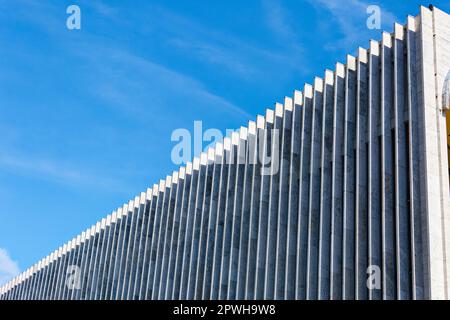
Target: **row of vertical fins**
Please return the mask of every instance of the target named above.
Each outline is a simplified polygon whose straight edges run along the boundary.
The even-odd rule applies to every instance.
[[[303,91],[295,91],[293,96],[231,135],[186,165],[56,251],[3,287],[0,292],[0,299],[417,299],[424,298],[424,273],[422,263],[420,204],[420,185],[417,175],[419,164],[418,136],[419,108],[415,90],[417,83],[415,71],[417,46],[414,18],[408,17],[407,26],[395,25],[393,34],[383,33],[381,42],[371,41],[369,49],[359,49],[357,57],[348,56],[345,65],[337,63],[335,71],[326,70],[323,78],[315,78],[313,85],[306,84]],[[380,270],[381,286],[377,287],[376,278],[368,278]]]

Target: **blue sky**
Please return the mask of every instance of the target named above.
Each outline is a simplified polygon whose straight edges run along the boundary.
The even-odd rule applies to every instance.
[[[203,120],[203,128],[233,129],[245,124],[303,85],[344,59],[347,53],[354,54],[359,46],[367,47],[370,38],[380,40],[381,30],[369,30],[366,26],[367,6],[375,3],[381,7],[382,28],[391,32],[393,21],[405,22],[407,14],[417,15],[420,4],[429,5],[425,1],[401,0],[389,1],[341,0],[184,1],[180,0],[148,1],[50,1],[0,0],[0,282],[32,264],[177,168],[171,161],[171,132],[178,127],[192,130],[194,120]],[[66,25],[66,8],[73,3],[81,8],[81,30],[67,30]],[[450,11],[449,1],[433,1],[434,5],[444,10]]]

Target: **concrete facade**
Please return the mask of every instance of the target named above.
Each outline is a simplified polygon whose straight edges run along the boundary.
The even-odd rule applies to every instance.
[[[376,299],[450,299],[450,203],[446,116],[449,105],[446,79],[450,68],[450,16],[436,8],[421,7],[419,16],[408,17],[406,25],[395,24],[392,33],[383,32],[381,41],[371,40],[368,49],[359,48],[357,57],[348,56],[345,64],[337,63],[334,71],[326,70],[323,76],[266,112],[192,161],[109,215],[0,288],[0,299],[77,299]]]

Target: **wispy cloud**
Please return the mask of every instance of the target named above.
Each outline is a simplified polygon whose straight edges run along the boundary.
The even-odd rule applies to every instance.
[[[264,18],[265,23],[274,37],[279,47],[286,57],[286,62],[289,67],[306,73],[308,69],[304,64],[298,62],[305,58],[305,50],[303,49],[299,34],[297,33],[293,23],[293,19],[287,7],[284,6],[282,0],[262,0],[262,7],[265,19]]]
[[[221,66],[226,70],[230,72],[238,75],[245,79],[251,79],[260,73],[255,67],[245,61],[230,50],[227,50],[226,48],[196,39],[188,40],[181,38],[172,38],[167,41],[167,44],[180,50],[192,53],[200,61],[206,62],[210,64]]]
[[[16,261],[13,261],[6,250],[2,248],[0,248],[0,286],[6,283],[20,273],[20,270]]]
[[[86,3],[86,5],[91,6],[101,15],[107,17],[116,19],[119,14],[120,14],[120,10],[101,1],[90,1]]]
[[[5,152],[0,155],[0,168],[7,170],[16,174],[23,175],[53,182],[64,185],[79,187],[101,188],[110,191],[117,191],[121,192],[126,190],[124,184],[112,178],[105,177],[101,177],[98,173],[94,174],[90,174],[85,170],[75,168],[69,164],[59,161],[53,159],[39,158],[31,154],[26,155],[9,152]]]
[[[96,34],[84,31],[71,41],[64,41],[59,44],[67,51],[84,59],[92,77],[92,83],[88,83],[85,87],[92,90],[94,95],[110,102],[112,106],[122,107],[127,113],[141,117],[143,112],[148,111],[148,100],[155,104],[167,98],[169,91],[172,96],[180,95],[190,104],[201,101],[200,105],[218,109],[233,116],[251,117],[245,110],[212,91],[200,80],[153,60],[150,56],[142,57],[122,45],[113,43]],[[183,46],[199,55],[200,59],[225,66],[230,70],[247,75],[253,72],[247,65],[229,51],[208,42],[196,41],[190,41],[196,39],[195,35],[211,33],[197,24],[158,7],[153,10],[152,23],[157,24],[161,32],[169,30],[173,34],[174,29],[190,36],[183,39],[189,40],[184,43],[180,39],[171,43],[175,46]],[[31,20],[51,35],[64,37],[67,30],[63,27],[54,27],[55,7],[48,7],[34,5],[33,12],[39,11],[39,19]],[[128,23],[118,18],[118,8],[101,2],[94,4],[85,4],[101,15],[109,19],[114,19],[117,24]],[[28,12],[20,11],[21,17],[28,17]],[[137,18],[142,19],[146,17],[144,13]]]
[[[275,50],[270,46],[254,42],[250,39],[246,39],[241,35],[234,35],[229,32],[218,30],[204,25],[199,22],[184,17],[163,7],[155,6],[151,11],[155,13],[151,20],[160,35],[164,35],[166,44],[203,63],[207,63],[220,68],[245,80],[253,80],[264,75],[266,67],[284,65],[297,70],[303,70],[298,65],[298,51],[288,50]],[[279,41],[284,47],[291,48],[295,45],[294,34],[284,18],[288,12],[279,6],[275,17],[269,17],[269,28],[274,28],[274,36],[279,37],[282,33],[284,38],[289,37],[289,41]],[[268,2],[266,9],[270,11],[272,4]]]
[[[24,21],[30,24],[38,26],[48,32],[49,34],[53,34],[57,30],[62,29],[65,25],[65,20],[58,19],[57,10],[58,7],[51,3],[50,2],[26,0],[16,0],[14,3],[14,10],[15,14],[11,18],[20,23]],[[0,18],[9,13],[8,6],[12,5],[10,1],[5,1],[0,3]],[[66,14],[64,10],[62,14]]]
[[[148,76],[158,76],[158,83],[165,83],[170,90],[182,91],[185,94],[189,94],[196,98],[203,100],[212,107],[221,108],[232,114],[238,113],[239,114],[247,117],[251,116],[246,111],[228,101],[224,98],[213,93],[208,90],[203,83],[197,80],[159,64],[153,62],[149,60],[121,50],[112,52],[114,59],[129,66],[133,66],[140,70],[144,74]]]
[[[347,49],[352,46],[368,38],[371,31],[367,27],[366,23],[368,18],[367,9],[373,3],[369,3],[362,0],[348,0],[344,1],[338,0],[308,0],[312,5],[318,9],[318,12],[325,9],[328,14],[331,14],[332,19],[321,19],[322,26],[322,32],[327,32],[327,30],[332,30],[336,31],[336,26],[340,32],[340,37],[336,38],[333,32],[334,37],[326,45],[328,49]],[[381,7],[381,22],[383,27],[391,28],[391,26],[397,19],[394,14]]]
[[[217,118],[252,118],[244,109],[212,90],[203,82],[191,75],[167,66],[147,53],[142,55],[119,42],[114,42],[98,33],[92,32],[88,25],[78,33],[68,33],[64,26],[65,11],[56,5],[32,4],[32,13],[25,11],[27,0],[20,3],[20,9],[15,19],[31,23],[35,29],[59,40],[57,49],[78,64],[78,68],[89,72],[80,72],[74,85],[92,104],[92,108],[104,107],[111,108],[120,108],[118,115],[110,110],[106,115],[133,120],[120,127],[122,120],[118,125],[117,133],[124,129],[136,141],[134,134],[140,130],[128,128],[128,123],[136,121],[145,121],[151,128],[153,138],[163,132],[164,136],[160,135],[158,139],[170,141],[168,118],[172,118],[171,114],[176,114],[176,118],[183,119],[194,114],[207,117],[213,114]],[[99,166],[102,162],[96,157],[91,157],[97,164],[90,164],[86,159],[90,155],[81,155],[79,159],[84,159],[85,163],[80,165],[75,159],[67,160],[51,153],[40,153],[34,152],[25,147],[28,143],[18,143],[31,132],[22,126],[23,137],[10,136],[0,142],[0,170],[33,179],[49,181],[59,185],[124,193],[131,189],[126,180],[132,180],[136,167],[105,169]],[[118,9],[111,6],[97,5],[93,9],[107,17],[116,17]],[[83,127],[91,132],[91,136],[95,136],[91,124],[85,123]],[[107,144],[126,140],[121,137],[117,139],[105,139]],[[118,151],[127,149],[128,143],[117,146]],[[83,141],[83,150],[93,150],[85,147],[91,141]],[[228,62],[233,69],[238,63],[233,64],[231,56]],[[46,136],[37,141],[47,143]],[[55,21],[59,17],[63,22],[58,25]],[[0,133],[5,130],[0,124]],[[72,139],[69,144],[73,143],[78,139]],[[29,15],[37,18],[27,19]],[[101,150],[110,151],[102,146]],[[144,138],[150,136],[141,134]]]
[[[289,41],[290,43],[298,41],[298,37],[296,33],[289,23],[291,18],[289,13],[279,0],[263,0],[262,3],[265,15],[265,19],[266,23],[275,36],[279,37],[281,41]]]
[[[118,105],[128,112],[139,114],[149,111],[148,104],[151,100],[153,117],[157,119],[158,115],[154,112],[158,109],[158,103],[163,109],[166,100],[175,97],[184,98],[190,104],[213,108],[234,117],[239,116],[250,117],[250,114],[243,109],[224,98],[212,92],[200,81],[148,59],[120,49],[104,45],[97,45],[93,54],[91,50],[87,56],[84,50],[79,50],[79,54],[83,55],[87,59],[91,60],[90,64],[95,72],[95,79],[93,79],[92,93],[96,96],[107,100],[112,105]]]

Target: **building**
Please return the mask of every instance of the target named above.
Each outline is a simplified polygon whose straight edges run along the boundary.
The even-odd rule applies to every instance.
[[[359,48],[357,57],[348,56],[345,64],[337,63],[334,71],[326,70],[323,76],[285,100],[223,141],[85,231],[5,285],[0,290],[0,299],[448,299],[450,292],[450,218],[448,140],[450,120],[445,117],[450,105],[450,16],[436,8],[421,7],[419,16],[408,17],[406,25],[395,24],[393,33],[383,33],[381,42],[371,40],[368,49]]]

